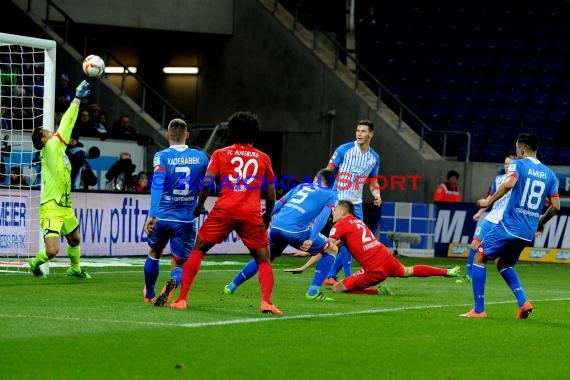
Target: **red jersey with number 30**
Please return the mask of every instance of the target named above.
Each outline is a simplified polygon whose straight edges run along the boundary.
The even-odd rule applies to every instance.
[[[227,213],[241,216],[254,215],[261,215],[260,192],[269,183],[273,183],[275,179],[270,159],[268,155],[249,145],[235,144],[230,146],[216,150],[211,157],[207,171],[215,174],[221,188],[219,196],[214,207]]]
[[[364,222],[358,219],[354,215],[350,215],[336,222],[329,232],[329,237],[341,241],[348,250],[365,271],[373,271],[381,266],[386,259],[392,255],[386,247],[380,242],[376,238]]]

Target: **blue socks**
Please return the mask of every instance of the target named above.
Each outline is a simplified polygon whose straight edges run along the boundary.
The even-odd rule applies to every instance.
[[[255,260],[251,260],[251,261],[247,263],[245,267],[239,272],[232,282],[227,285],[233,293],[237,287],[255,275],[258,271],[258,267]]]
[[[520,282],[520,280],[516,271],[513,267],[508,267],[501,270],[500,273],[503,278],[507,284],[511,289],[517,300],[519,308],[521,307],[527,299],[523,288]]]
[[[486,278],[486,266],[476,265],[478,264],[472,264],[472,287],[474,299],[475,308],[475,312],[480,313],[485,310],[484,301],[484,297]]]
[[[335,259],[333,255],[323,252],[320,260],[317,262],[314,275],[311,284],[307,293],[312,296],[317,295],[332,266],[334,263]]]
[[[171,270],[171,275],[170,277],[174,279],[176,283],[176,287],[178,288],[180,286],[183,268],[179,267],[175,267],[175,268]]]
[[[473,277],[472,272],[472,267],[475,255],[476,255],[476,249],[470,248],[467,260],[466,269],[466,276]]]
[[[146,298],[154,298],[155,294],[155,286],[157,279],[159,275],[159,259],[155,259],[147,256],[144,266],[144,272],[146,291]]]
[[[326,277],[329,278],[336,278],[340,270],[344,268],[345,277],[351,276],[351,255],[347,249],[343,246],[341,247],[331,268],[329,272]]]

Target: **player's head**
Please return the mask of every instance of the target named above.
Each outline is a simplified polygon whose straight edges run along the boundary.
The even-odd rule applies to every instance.
[[[188,138],[187,125],[185,121],[179,118],[175,118],[169,122],[167,133],[168,133],[168,138],[171,144],[184,144]]]
[[[230,140],[234,143],[247,144],[252,144],[260,129],[260,126],[257,115],[253,113],[244,111],[238,111],[231,115],[228,120],[228,127],[230,136]]]
[[[318,171],[314,179],[313,183],[317,183],[321,188],[330,188],[332,185],[334,181],[334,173],[332,170],[328,169],[325,168]]]
[[[353,203],[347,200],[342,200],[338,201],[333,210],[333,222],[336,222],[350,215],[354,215],[354,207]]]
[[[358,145],[366,145],[370,144],[370,142],[373,136],[374,130],[374,124],[369,120],[360,120],[357,124],[356,133],[356,137]]]
[[[506,173],[509,166],[511,162],[515,160],[516,158],[516,156],[514,155],[509,155],[505,157],[503,169],[502,173]]]
[[[48,139],[52,137],[54,133],[54,132],[48,129],[44,129],[43,127],[39,126],[40,127],[35,127],[33,131],[31,136],[33,145],[36,150],[41,150],[45,145]]]
[[[535,156],[537,150],[539,146],[539,141],[538,137],[534,134],[528,133],[523,133],[518,136],[516,141],[516,145],[517,155],[520,158],[530,156]]]

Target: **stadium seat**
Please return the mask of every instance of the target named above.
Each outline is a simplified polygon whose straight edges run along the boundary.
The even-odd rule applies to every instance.
[[[505,144],[494,143],[484,144],[480,158],[481,161],[490,162],[498,162],[504,159],[508,152],[514,150],[512,144],[507,145]]]
[[[498,113],[497,120],[499,123],[507,125],[520,125],[522,118],[524,112],[522,108],[504,108]]]
[[[542,127],[545,123],[546,119],[546,111],[539,109],[529,109],[524,113],[523,120],[523,125],[529,127],[538,128]]]
[[[568,111],[556,110],[552,110],[548,113],[547,118],[547,126],[552,127],[557,127],[560,122],[568,113]]]
[[[537,158],[547,165],[553,165],[557,164],[558,158],[558,149],[556,146],[542,145],[542,143],[539,147],[537,154]]]
[[[560,165],[570,166],[570,147],[560,147],[557,154],[557,163]]]
[[[550,92],[541,91],[537,91],[537,92],[532,93],[531,100],[531,104],[532,106],[537,108],[546,109],[550,108],[551,104],[551,100],[552,96]]]
[[[529,99],[529,93],[525,91],[509,91],[505,97],[505,106],[508,107],[522,107],[526,105]]]
[[[537,78],[537,82],[536,84],[538,89],[541,90],[547,91],[548,90],[552,90],[558,87],[559,85],[560,77],[556,75],[548,74],[542,74]]]
[[[520,74],[516,76],[513,79],[512,85],[515,91],[520,90],[524,90],[535,87],[536,81],[536,76],[531,74]]]

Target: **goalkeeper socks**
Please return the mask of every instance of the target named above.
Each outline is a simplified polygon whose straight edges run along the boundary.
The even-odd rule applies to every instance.
[[[335,259],[333,255],[322,252],[321,259],[317,262],[314,275],[310,286],[308,292],[309,296],[313,296],[317,295],[323,283],[333,264]]]
[[[508,267],[501,270],[500,273],[503,278],[507,284],[513,292],[517,300],[519,308],[523,305],[527,299],[524,290],[522,286],[518,275],[516,271],[513,267]]]
[[[466,269],[466,276],[471,277],[472,277],[472,267],[474,259],[474,257],[477,251],[476,249],[470,248],[467,260]]]
[[[180,287],[182,275],[182,270],[184,270],[180,267],[176,267],[171,270],[171,275],[170,277],[174,279],[176,283],[176,288]]]
[[[484,303],[484,299],[486,276],[486,266],[474,264],[472,266],[472,287],[474,299],[475,307],[475,313],[482,313],[485,309]]]
[[[415,277],[421,277],[442,276],[446,276],[448,273],[448,269],[424,265],[416,265],[412,267],[412,275]]]
[[[155,286],[157,279],[159,275],[159,259],[157,259],[147,256],[144,266],[144,274],[146,290],[146,298],[154,298],[155,294]]]
[[[196,250],[192,250],[188,260],[185,264],[182,273],[182,278],[180,288],[180,292],[179,296],[177,300],[182,300],[186,301],[192,284],[200,268],[204,255],[201,251]]]
[[[80,269],[80,246],[79,244],[73,247],[68,244],[67,243],[66,250],[67,254],[70,260],[72,268],[78,270]]]
[[[49,259],[45,250],[46,249],[40,249],[38,252],[38,253],[34,259],[32,261],[34,267],[38,267],[38,266],[43,264],[49,261]]]
[[[232,292],[243,283],[252,277],[258,272],[258,268],[257,264],[255,260],[251,260],[251,261],[247,263],[245,267],[238,273],[234,279],[228,286]]]
[[[266,302],[271,303],[271,296],[274,284],[274,276],[270,262],[263,262],[258,265],[259,274],[258,278],[260,285],[262,296],[262,301]]]

